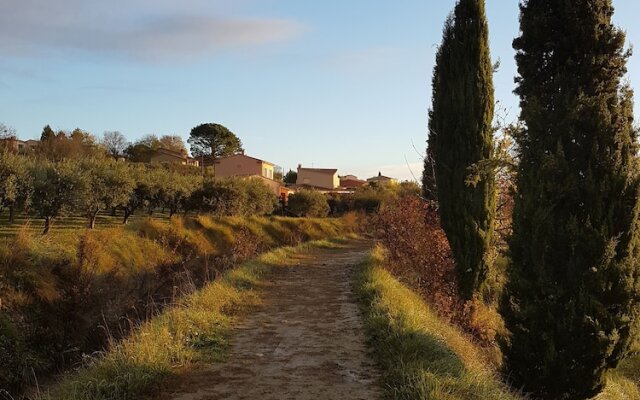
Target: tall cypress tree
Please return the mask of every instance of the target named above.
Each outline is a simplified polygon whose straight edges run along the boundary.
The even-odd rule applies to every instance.
[[[521,5],[521,35],[514,42],[519,74],[516,93],[521,97],[521,117],[526,126],[518,140],[520,159],[511,243],[512,269],[505,299],[504,316],[511,332],[510,345],[505,351],[507,372],[515,385],[546,399],[586,399],[598,393],[604,385],[604,374],[626,355],[633,329],[632,324],[639,314],[640,286],[638,255],[638,194],[636,133],[633,128],[632,92],[622,84],[629,54],[624,50],[625,34],[612,25],[612,0],[526,0]]]
[[[465,183],[470,172],[469,167],[492,156],[493,144],[492,122],[494,111],[493,71],[488,44],[489,34],[484,0],[460,0],[445,25],[442,43],[438,50],[433,77],[433,92],[429,126],[428,157],[425,163],[424,182],[427,189],[433,174],[429,169],[433,163],[442,224],[450,244],[457,266],[460,289],[463,297],[470,299],[482,285],[488,268],[486,257],[493,236],[495,209],[495,183],[493,177],[487,176],[471,187]]]

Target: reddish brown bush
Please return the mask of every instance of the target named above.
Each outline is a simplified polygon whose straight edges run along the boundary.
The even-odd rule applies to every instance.
[[[440,225],[439,217],[435,206],[412,195],[387,202],[370,221],[376,238],[388,251],[389,268],[394,275],[420,290],[425,297],[437,310],[441,315],[453,319],[459,309],[456,280],[454,272],[454,262],[446,236]]]
[[[482,346],[493,346],[496,342],[496,337],[504,330],[502,321],[494,308],[479,299],[465,302],[458,295],[456,278],[454,268],[455,262],[445,233],[441,227],[436,205],[413,196],[405,196],[386,202],[380,210],[368,219],[369,226],[375,238],[387,251],[387,269],[398,278],[419,292],[440,316],[455,324],[475,338]]]

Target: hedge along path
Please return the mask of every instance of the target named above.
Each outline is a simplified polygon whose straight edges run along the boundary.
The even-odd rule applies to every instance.
[[[264,399],[291,399],[310,400],[333,399],[382,399],[382,391],[378,384],[380,377],[373,360],[369,357],[360,312],[350,283],[357,264],[366,257],[370,249],[367,242],[351,241],[340,245],[330,244],[314,248],[308,252],[297,253],[290,256],[289,264],[275,269],[264,288],[262,305],[245,319],[233,333],[229,358],[221,363],[203,365],[167,382],[165,392],[155,398],[161,400]]]

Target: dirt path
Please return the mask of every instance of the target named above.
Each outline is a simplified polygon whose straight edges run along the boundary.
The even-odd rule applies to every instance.
[[[378,373],[367,352],[360,316],[350,285],[354,266],[366,256],[367,247],[362,243],[354,243],[342,250],[314,250],[309,254],[296,256],[297,266],[279,268],[265,289],[264,304],[249,316],[233,334],[231,354],[227,361],[209,366],[182,377],[170,393],[165,393],[159,398],[176,400],[249,399],[289,399],[312,400],[335,399],[381,399],[381,392],[377,384]]]

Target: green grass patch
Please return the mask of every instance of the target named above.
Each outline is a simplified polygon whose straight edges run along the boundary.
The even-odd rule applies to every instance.
[[[355,279],[355,287],[361,301],[371,349],[383,373],[383,384],[389,399],[472,400],[505,400],[519,399],[500,380],[496,372],[491,369],[482,351],[457,329],[440,319],[423,301],[420,297],[398,281],[383,268],[383,257],[381,249],[375,249],[367,262],[362,265]]]
[[[223,359],[227,356],[229,330],[238,318],[260,302],[260,286],[264,278],[273,268],[292,264],[291,255],[307,251],[312,247],[328,247],[334,242],[324,240],[298,246],[277,249],[226,273],[222,278],[206,286],[198,292],[183,299],[176,305],[139,327],[125,340],[114,344],[104,357],[95,360],[79,372],[70,374],[46,394],[41,396],[41,400],[118,400],[137,399],[154,392],[164,380],[181,370],[198,362],[215,362]]]
[[[384,269],[384,255],[382,249],[377,248],[372,253],[368,261],[362,265],[354,281],[364,315],[370,347],[383,373],[383,383],[388,399],[471,400],[523,400],[527,397],[510,390],[502,381],[498,373],[493,350],[481,348],[458,329],[437,316],[420,296],[398,281]],[[635,355],[622,362],[620,366],[609,374],[606,389],[593,400],[623,400],[640,399],[640,355]]]

